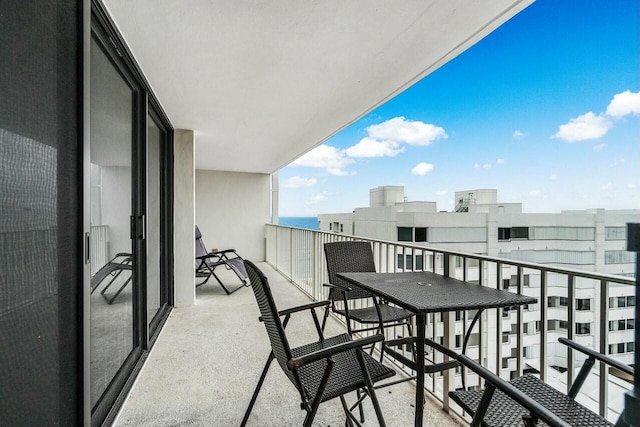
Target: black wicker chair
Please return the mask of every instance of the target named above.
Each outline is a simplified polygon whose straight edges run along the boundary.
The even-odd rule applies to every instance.
[[[349,334],[374,330],[378,333],[383,333],[382,329],[398,326],[406,326],[409,337],[413,336],[412,329],[412,321],[413,313],[405,309],[389,305],[383,301],[378,302],[374,296],[365,290],[352,286],[337,276],[338,273],[349,272],[376,272],[373,254],[370,243],[362,241],[342,241],[324,244],[324,248],[330,284],[323,285],[330,288],[329,295],[331,306],[326,309],[323,321],[322,329],[324,329],[330,310],[344,317],[346,322]],[[362,308],[349,308],[349,302],[356,299],[372,298],[374,302],[373,306]],[[357,329],[352,329],[352,321],[364,325]],[[381,361],[383,355],[381,350]]]
[[[614,425],[574,400],[595,362],[600,361],[624,373],[633,377],[633,368],[565,338],[559,338],[560,342],[588,356],[570,389],[566,395],[541,381],[538,377],[528,374],[508,382],[499,377],[466,356],[456,355],[458,361],[476,373],[485,380],[485,390],[459,390],[450,392],[449,396],[474,418],[470,426],[524,426],[529,427],[546,425],[567,427],[572,426],[588,427],[595,426],[612,426]],[[623,413],[615,426],[625,426]]]
[[[271,363],[275,358],[288,378],[298,390],[301,400],[301,408],[307,412],[303,425],[311,426],[321,402],[339,397],[346,415],[346,425],[361,425],[351,413],[364,397],[349,409],[344,398],[345,393],[365,389],[365,395],[370,395],[380,426],[385,424],[375,392],[373,383],[394,376],[395,371],[383,365],[362,351],[362,347],[383,340],[381,334],[353,341],[350,335],[346,334],[324,339],[314,308],[329,305],[328,301],[312,303],[278,312],[266,277],[252,262],[244,261],[261,314],[260,321],[264,322],[272,349],[240,426],[245,426]],[[310,311],[318,333],[319,341],[291,349],[284,331],[292,313]]]
[[[202,239],[202,235],[197,225],[195,228],[195,248],[196,260],[195,269],[196,278],[204,278],[204,281],[196,284],[196,288],[203,285],[213,276],[228,296],[244,286],[249,286],[248,279],[243,260],[234,249],[228,249],[209,252],[206,248]],[[232,270],[243,284],[230,291],[227,288],[215,273],[215,269],[222,266],[228,270]]]

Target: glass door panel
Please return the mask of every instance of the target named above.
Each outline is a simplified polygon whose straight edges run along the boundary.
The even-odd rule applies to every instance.
[[[161,241],[161,181],[160,170],[161,152],[164,135],[160,128],[150,114],[147,118],[148,127],[147,136],[147,175],[146,179],[147,191],[146,219],[147,223],[146,237],[147,293],[147,321],[150,326],[155,316],[166,301],[162,298],[160,273]]]
[[[98,42],[91,38],[91,113],[90,117],[91,133],[90,151],[91,171],[91,292],[90,343],[91,407],[96,404],[135,346],[133,292],[135,285],[135,260],[133,256],[130,219],[132,215],[132,145],[134,130],[135,93],[111,61]]]

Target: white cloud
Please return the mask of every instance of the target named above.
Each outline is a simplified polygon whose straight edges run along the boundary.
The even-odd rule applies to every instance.
[[[447,194],[448,193],[447,190],[441,190],[436,192],[436,195],[441,196],[443,196]]]
[[[600,152],[604,150],[608,145],[605,143],[600,143],[602,144],[598,144],[594,146],[593,145],[593,150],[597,152]]]
[[[359,158],[384,157],[394,157],[398,154],[404,151],[404,148],[399,146],[398,142],[389,140],[379,141],[369,137],[365,137],[357,144],[348,148],[346,151],[347,156]]]
[[[492,165],[488,163],[486,163],[482,165],[482,168],[485,169],[491,169]]]
[[[560,125],[557,133],[551,137],[561,139],[567,142],[575,142],[579,141],[599,138],[605,135],[612,126],[612,122],[602,115],[595,115],[592,111],[575,118],[570,119],[569,123]]]
[[[607,107],[606,114],[615,118],[620,118],[629,114],[640,114],[640,92],[633,93],[628,90],[615,95]]]
[[[307,201],[308,206],[309,205],[313,205],[318,203],[323,202],[328,200],[328,195],[327,197],[326,193],[319,193]]]
[[[611,182],[608,182],[607,184],[600,186],[601,190],[606,191],[610,190],[614,187],[613,186]]]
[[[636,185],[632,183],[628,183],[627,186],[628,189],[635,189],[636,187]]]
[[[477,169],[479,169],[481,167],[480,164],[476,163],[475,165],[474,163],[474,168]]]
[[[419,121],[414,121],[406,120],[405,117],[396,117],[376,125],[372,125],[367,128],[368,135],[373,139],[385,141],[394,141],[400,143],[406,143],[410,145],[427,146],[439,139],[446,139],[448,136],[443,128],[441,127]]]
[[[550,175],[549,178],[550,181],[554,181],[557,180],[557,175],[554,173]]]
[[[533,190],[529,192],[529,195],[533,197],[540,197],[542,193],[541,192],[540,190]]]
[[[293,176],[280,183],[280,186],[284,188],[294,188],[309,187],[314,185],[318,182],[316,178],[306,178],[298,176]]]
[[[290,166],[297,166],[323,168],[331,175],[341,176],[348,175],[348,172],[344,171],[343,169],[354,162],[353,160],[345,156],[344,152],[332,146],[322,144],[300,157],[290,164]]]
[[[524,138],[527,134],[519,130],[515,130],[512,135],[514,137],[512,138],[520,139]]]
[[[413,168],[412,167],[411,173],[415,175],[422,176],[423,176],[432,171],[434,167],[434,165],[429,163],[421,162]]]
[[[496,161],[497,164],[504,164],[505,160],[501,158],[498,158]]]

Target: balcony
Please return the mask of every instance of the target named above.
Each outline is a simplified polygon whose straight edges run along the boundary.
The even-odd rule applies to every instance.
[[[270,350],[268,339],[262,324],[258,322],[259,311],[251,289],[243,289],[227,297],[218,285],[208,284],[198,289],[196,306],[174,310],[169,318],[116,422],[116,426],[199,425],[239,425]],[[247,426],[300,426],[305,414],[299,407],[299,395],[275,362],[271,367]],[[413,425],[415,386],[413,382],[406,382],[379,390],[378,396],[387,424],[394,426]],[[259,267],[268,277],[279,309],[309,303],[309,297],[266,263],[259,263]],[[302,313],[293,317],[287,328],[288,336],[294,346],[307,342],[310,333],[315,334],[312,320],[308,313]],[[459,419],[443,412],[440,402],[431,397],[425,405],[425,426],[463,426]],[[321,405],[314,426],[343,425],[344,417],[339,400],[335,399]],[[327,336],[344,333],[344,325],[332,318],[327,325]],[[373,408],[368,400],[365,405],[365,417],[376,426]],[[224,270],[220,275],[223,281],[233,283],[236,276]],[[398,375],[388,381],[399,380]]]
[[[197,425],[239,425],[270,349],[264,329],[257,319],[259,314],[252,292],[247,288],[227,297],[217,285],[207,285],[198,289],[196,306],[173,310],[115,424],[120,426],[192,424]],[[566,392],[582,362],[556,342],[559,336],[575,337],[575,327],[549,331],[547,324],[554,311],[543,304],[538,308],[539,330],[532,334],[525,334],[522,325],[531,315],[523,316],[523,310],[510,310],[505,314],[492,309],[485,313],[473,332],[482,338],[468,349],[467,354],[507,379],[524,371],[536,373],[557,389]],[[269,278],[279,308],[301,305],[312,299],[326,299],[325,290],[320,284],[327,282],[322,243],[354,237],[279,226],[266,225],[267,262],[258,264]],[[578,282],[583,286],[591,280],[600,297],[594,315],[598,325],[608,325],[608,286],[631,286],[630,279],[521,263],[475,255],[420,248],[436,261],[429,268],[444,274],[445,259],[450,259],[452,267],[448,273],[458,278],[474,277],[486,286],[502,284],[501,276],[515,272],[518,278],[526,273],[539,279],[531,287],[521,287],[517,280],[511,290],[545,296],[548,276],[553,275],[556,288],[559,274],[567,276],[566,293],[572,295]],[[298,425],[304,414],[299,409],[296,392],[276,365],[272,365],[248,425]],[[425,425],[451,426],[464,425],[462,410],[448,400],[445,377],[449,375],[449,388],[460,387],[463,374],[467,385],[479,386],[478,378],[471,373],[457,370],[451,374],[429,376],[425,382],[429,397],[425,407]],[[631,384],[600,367],[595,367],[577,401],[615,421],[623,407],[623,393],[631,388]],[[385,418],[390,425],[413,425],[415,382],[407,382],[380,390],[379,395]],[[452,329],[456,335],[470,319],[469,313],[432,316],[426,333],[460,352],[459,340],[445,332]],[[371,240],[379,271],[395,271],[396,254],[419,249],[396,243]],[[293,345],[302,345],[313,330],[312,319],[303,313],[294,319],[287,330]],[[321,404],[317,425],[341,425],[344,421],[339,402]],[[589,340],[602,349],[611,344],[615,336],[607,333],[608,328],[593,328]],[[327,327],[328,335],[342,333],[346,327],[339,319],[331,317]],[[568,298],[568,305],[559,315],[576,320],[574,298]],[[412,374],[387,359],[400,376]],[[365,409],[368,419],[375,419],[373,409],[369,404]],[[230,272],[223,281],[238,280]],[[454,328],[444,327],[448,322],[455,322]],[[400,333],[392,330],[388,338]]]

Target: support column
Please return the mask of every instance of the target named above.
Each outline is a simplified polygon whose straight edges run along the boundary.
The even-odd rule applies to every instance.
[[[195,166],[195,140],[193,131],[189,130],[176,129],[174,133],[174,307],[181,307],[195,305]]]
[[[278,172],[274,172],[276,173],[271,174],[271,223],[277,225],[279,217],[279,181]]]

